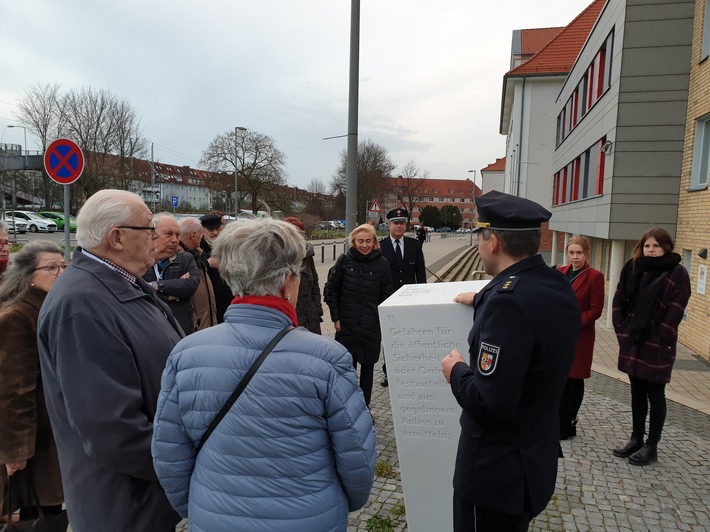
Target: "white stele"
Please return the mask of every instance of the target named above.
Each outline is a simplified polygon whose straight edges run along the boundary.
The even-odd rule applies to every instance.
[[[473,307],[452,302],[455,296],[463,292],[480,291],[489,281],[460,282],[405,285],[378,307],[389,383],[389,389],[406,510],[408,530],[414,532],[448,531],[453,529],[453,493],[452,480],[460,430],[459,419],[461,410],[441,372],[441,359],[457,348],[468,362],[468,335],[473,323]]]

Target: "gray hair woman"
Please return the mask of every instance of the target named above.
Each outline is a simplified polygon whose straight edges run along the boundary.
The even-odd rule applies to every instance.
[[[54,243],[47,241],[37,241],[26,245],[17,253],[0,286],[0,330],[3,336],[0,342],[0,419],[6,420],[0,426],[0,463],[4,464],[1,477],[10,476],[11,493],[20,495],[9,511],[20,509],[20,520],[36,519],[39,513],[35,501],[23,496],[34,492],[44,515],[56,515],[62,512],[63,494],[58,457],[46,408],[40,375],[36,331],[40,308],[48,291],[66,266],[61,249]]]
[[[215,242],[213,254],[219,262],[220,272],[236,296],[225,314],[225,322],[187,337],[175,347],[165,368],[154,426],[153,451],[155,469],[173,507],[198,530],[344,530],[347,526],[347,514],[366,504],[373,480],[376,453],[374,430],[347,350],[335,341],[299,328],[289,331],[274,348],[200,450],[198,446],[207,429],[247,371],[276,335],[297,323],[295,308],[298,297],[301,265],[307,246],[297,228],[281,220],[240,220],[227,226]]]

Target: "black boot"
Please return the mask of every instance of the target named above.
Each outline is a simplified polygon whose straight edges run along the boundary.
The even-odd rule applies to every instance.
[[[563,424],[560,428],[560,440],[566,440],[576,436],[576,426],[579,420],[575,419],[570,423]]]
[[[643,437],[636,434],[632,434],[631,438],[624,447],[616,448],[613,451],[614,456],[622,458],[626,458],[638,451],[643,447]]]
[[[629,457],[629,463],[638,466],[643,466],[657,461],[657,444],[648,442],[639,450],[630,456]]]

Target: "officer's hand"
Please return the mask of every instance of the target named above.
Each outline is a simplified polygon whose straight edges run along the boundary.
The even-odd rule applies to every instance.
[[[450,377],[452,369],[455,364],[459,362],[466,362],[462,355],[458,351],[454,349],[451,353],[442,359],[442,372],[447,382],[450,383]]]
[[[454,299],[454,302],[464,304],[469,306],[473,306],[474,297],[478,292],[466,292],[458,294]]]
[[[341,329],[340,320],[338,320],[334,322],[334,327],[336,331],[340,331]]]

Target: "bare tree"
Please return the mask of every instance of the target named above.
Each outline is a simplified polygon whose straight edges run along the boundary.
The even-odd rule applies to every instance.
[[[131,181],[135,179],[134,158],[144,158],[147,154],[147,141],[143,135],[142,126],[136,112],[126,99],[115,102],[111,110],[113,115],[112,120],[115,124],[115,151],[118,157],[118,167],[116,171],[116,187],[125,190],[129,190]]]
[[[364,223],[369,201],[384,196],[387,192],[387,180],[396,166],[391,160],[386,149],[367,138],[358,145],[357,164],[357,188],[356,215],[357,223]],[[336,197],[344,197],[347,191],[347,154],[344,149],[340,155],[340,160],[337,170],[330,183],[331,190]]]
[[[413,211],[416,206],[421,194],[420,187],[429,176],[429,170],[422,171],[413,160],[405,164],[402,170],[402,174],[395,179],[395,190],[397,201],[403,205],[408,210],[410,220]]]
[[[202,155],[200,165],[212,172],[234,172],[235,162],[238,169],[238,181],[239,197],[237,203],[248,195],[251,199],[251,208],[254,213],[258,212],[261,201],[277,185],[281,185],[286,182],[285,173],[285,154],[276,147],[273,138],[251,130],[243,131],[237,135],[235,129],[214,138]]]
[[[306,188],[309,194],[306,206],[306,213],[310,214],[318,218],[318,220],[322,220],[326,209],[326,202],[324,196],[327,192],[326,185],[320,179],[312,179],[308,184]]]
[[[106,170],[109,166],[109,155],[116,146],[117,132],[117,115],[115,110],[117,102],[113,95],[106,89],[96,90],[88,87],[77,90],[72,90],[61,98],[60,107],[59,134],[76,142],[84,153],[85,167],[81,179],[76,182],[78,186],[72,188],[75,204],[80,203],[97,191],[111,186],[112,176],[107,174]]]
[[[61,86],[57,83],[51,84],[47,83],[42,85],[38,84],[25,91],[24,95],[18,99],[15,117],[35,135],[40,139],[43,153],[49,144],[57,135],[59,111],[59,91]],[[43,168],[42,173],[42,186],[45,208],[49,209],[54,200],[53,196],[59,194],[60,187],[51,180]]]

